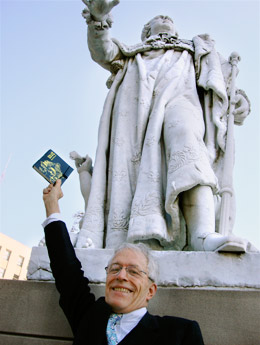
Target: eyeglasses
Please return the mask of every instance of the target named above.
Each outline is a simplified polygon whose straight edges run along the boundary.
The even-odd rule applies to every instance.
[[[117,275],[121,272],[123,268],[125,269],[126,273],[132,277],[137,278],[141,278],[143,273],[144,274],[152,281],[154,281],[148,276],[147,272],[141,270],[135,266],[134,265],[124,266],[117,264],[112,264],[106,267],[105,266],[106,273],[112,275]]]

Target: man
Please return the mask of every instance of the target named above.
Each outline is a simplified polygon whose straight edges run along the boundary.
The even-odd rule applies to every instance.
[[[96,301],[94,296],[90,291],[88,279],[83,276],[80,263],[76,256],[65,225],[61,220],[58,200],[63,196],[61,188],[61,181],[57,180],[55,186],[51,185],[44,189],[43,196],[47,218],[44,224],[46,243],[57,288],[60,294],[60,304],[71,326],[74,337],[74,345],[86,344],[97,345],[114,345],[119,343],[123,345],[165,344],[180,345],[203,345],[203,340],[197,322],[175,317],[162,317],[150,315],[146,309],[148,303],[154,296],[156,292],[157,266],[144,245],[127,244],[118,249],[106,268],[107,274],[105,298],[100,298]]]
[[[129,47],[109,37],[109,30],[112,22],[108,12],[120,1],[93,0],[85,2],[88,8],[82,11],[88,25],[88,45],[93,60],[112,73],[108,84],[110,88],[104,107],[100,123],[98,145],[88,204],[77,243],[78,248],[84,247],[90,238],[96,248],[103,247],[114,248],[124,242],[144,242],[157,250],[168,250],[227,251],[232,250],[240,252],[245,250],[246,245],[242,240],[232,235],[220,235],[217,228],[219,221],[215,214],[215,210],[219,210],[219,205],[226,132],[226,115],[228,107],[228,86],[230,82],[230,64],[220,58],[214,48],[214,41],[207,35],[196,36],[193,40],[179,39],[172,19],[167,16],[157,16],[144,26],[141,44]],[[244,96],[238,93],[235,122],[241,124],[249,111],[248,104]],[[228,233],[231,233],[235,213],[231,211]]]

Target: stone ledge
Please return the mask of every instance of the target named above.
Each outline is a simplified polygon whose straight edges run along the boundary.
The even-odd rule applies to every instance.
[[[0,344],[5,345],[72,345],[72,340],[63,340],[46,338],[30,337],[25,336],[21,335],[17,335],[1,334],[0,332]]]
[[[160,273],[158,285],[163,286],[190,287],[226,287],[230,288],[234,287],[241,288],[260,288],[260,253],[230,254],[206,252],[151,251],[156,258],[159,264]],[[76,254],[81,262],[86,276],[94,283],[104,283],[106,278],[104,267],[106,266],[108,261],[113,254],[113,250],[109,249],[76,249]],[[48,281],[53,279],[46,247],[33,247],[28,270],[28,280],[37,280]]]
[[[260,330],[259,326],[260,312],[260,290],[253,289],[209,288],[190,288],[160,287],[155,297],[150,301],[148,309],[152,314],[177,316],[199,321],[204,339],[205,345],[260,345]],[[59,296],[54,283],[30,281],[14,281],[0,279],[0,303],[1,307],[0,328],[0,344],[9,345],[59,345],[72,344],[72,335],[67,321],[58,304]],[[91,284],[91,289],[97,298],[104,294],[104,284]]]

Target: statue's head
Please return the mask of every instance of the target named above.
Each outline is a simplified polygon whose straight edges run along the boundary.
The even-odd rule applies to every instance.
[[[148,37],[161,33],[167,33],[172,35],[178,38],[178,34],[175,28],[173,20],[168,16],[160,15],[158,15],[152,19],[146,24],[145,25],[142,31],[141,37],[142,41],[145,41]]]

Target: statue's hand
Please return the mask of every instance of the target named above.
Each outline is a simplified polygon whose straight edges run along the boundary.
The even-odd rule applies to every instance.
[[[234,115],[234,120],[236,125],[242,125],[245,119],[248,115],[250,111],[250,105],[247,98],[242,94],[241,93],[237,93],[235,99],[235,109],[233,113]]]
[[[85,168],[83,169],[90,172],[92,168],[92,160],[87,154],[84,159],[84,161],[81,166]]]
[[[92,167],[92,159],[87,155],[84,157],[80,155],[75,151],[71,151],[73,152],[70,152],[70,158],[74,160],[75,162],[76,167],[78,171],[78,172],[87,171],[91,173]]]
[[[104,21],[112,9],[114,7],[119,4],[120,0],[110,0],[112,1],[106,0],[82,0],[86,5],[93,18],[98,21]]]

